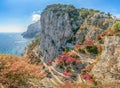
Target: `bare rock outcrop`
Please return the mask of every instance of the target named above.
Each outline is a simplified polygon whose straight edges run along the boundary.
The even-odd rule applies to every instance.
[[[107,14],[99,12],[97,12],[93,10],[92,11],[88,9],[78,9],[71,5],[64,5],[59,4],[55,5],[51,5],[47,6],[43,12],[42,11],[41,18],[41,23],[40,46],[40,52],[42,56],[43,56],[45,61],[54,59],[59,55],[60,55],[63,50],[64,49],[66,48],[73,49],[74,45],[79,43],[79,44],[83,42],[83,40],[96,40],[97,35],[99,34],[108,28],[112,26],[113,22],[113,18]],[[85,29],[81,29],[81,24],[84,28]],[[80,32],[77,31],[80,30]]]
[[[25,38],[31,38],[35,37],[40,33],[41,29],[40,20],[34,23],[29,25],[26,32],[22,33],[22,36]]]
[[[105,47],[103,48],[105,48],[102,53],[100,59],[96,65],[94,66],[93,71],[94,74],[97,79],[102,81],[104,83],[108,83],[113,82],[111,83],[115,82],[120,83],[120,37],[116,36],[110,36],[112,37],[108,36],[110,37],[105,37],[105,41],[104,45]],[[120,84],[119,85],[120,87]]]
[[[66,41],[70,39],[74,34],[74,33],[80,26],[80,25],[83,21],[81,17],[80,18],[79,13],[76,8],[70,5],[51,5],[49,6],[42,12],[41,17],[41,34],[40,39],[41,37],[40,46],[40,51],[43,56],[45,61],[52,59],[53,59],[62,52],[62,48],[66,46]]]

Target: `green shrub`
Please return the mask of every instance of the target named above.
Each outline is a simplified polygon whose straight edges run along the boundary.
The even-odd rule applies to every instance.
[[[97,46],[86,46],[86,50],[91,54],[98,54]]]
[[[103,44],[102,38],[99,37],[98,40],[100,44]]]
[[[117,22],[113,24],[112,29],[114,32],[119,32],[120,30],[120,22]]]
[[[95,10],[95,12],[101,12],[99,10]]]
[[[76,37],[74,36],[65,42],[70,43],[74,43],[76,41]]]
[[[101,14],[105,14],[105,12],[101,12]]]
[[[83,49],[79,49],[80,54],[81,53],[85,53],[85,50]]]
[[[89,12],[88,11],[84,11],[82,12],[81,13],[81,17],[85,19],[89,14]]]
[[[68,52],[71,50],[67,47],[66,47],[62,49],[64,50],[62,51]]]
[[[108,11],[107,15],[110,17],[111,17],[111,15]]]

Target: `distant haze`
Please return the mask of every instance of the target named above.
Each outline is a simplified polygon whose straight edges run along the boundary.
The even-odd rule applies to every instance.
[[[22,32],[26,30],[24,27],[16,25],[7,25],[5,26],[0,26],[0,32]]]

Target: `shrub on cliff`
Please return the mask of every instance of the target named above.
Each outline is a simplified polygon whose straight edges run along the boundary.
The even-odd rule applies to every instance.
[[[89,15],[89,12],[87,11],[82,11],[84,12],[80,12],[82,13],[80,14],[82,18],[86,19],[85,18]]]
[[[26,53],[25,52],[24,56],[30,59],[29,63],[36,64],[40,64],[40,62],[41,62],[39,58],[40,58],[39,53],[39,44],[40,40],[39,36],[37,37],[27,46]],[[36,54],[37,54],[37,55],[36,56]]]
[[[78,57],[75,53],[71,52],[66,52],[68,53],[64,52],[63,51],[62,55],[59,56],[56,61],[57,63],[57,68],[62,69],[63,70],[63,74],[66,76],[72,76],[75,71],[76,72],[78,72],[78,70],[82,69],[78,66],[83,64],[81,62],[81,60],[80,62],[79,55]],[[74,72],[73,72],[73,71],[74,71]]]
[[[86,50],[91,54],[98,54],[98,50],[97,46],[86,46]]]
[[[118,32],[120,31],[120,22],[117,22],[113,24],[112,29],[113,31]]]

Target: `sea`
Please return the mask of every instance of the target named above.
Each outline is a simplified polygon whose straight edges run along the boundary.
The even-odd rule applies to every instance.
[[[32,40],[33,39],[26,39],[21,36],[21,33],[0,33],[0,54],[10,54],[18,56],[21,56],[25,51],[25,49],[27,46]]]

